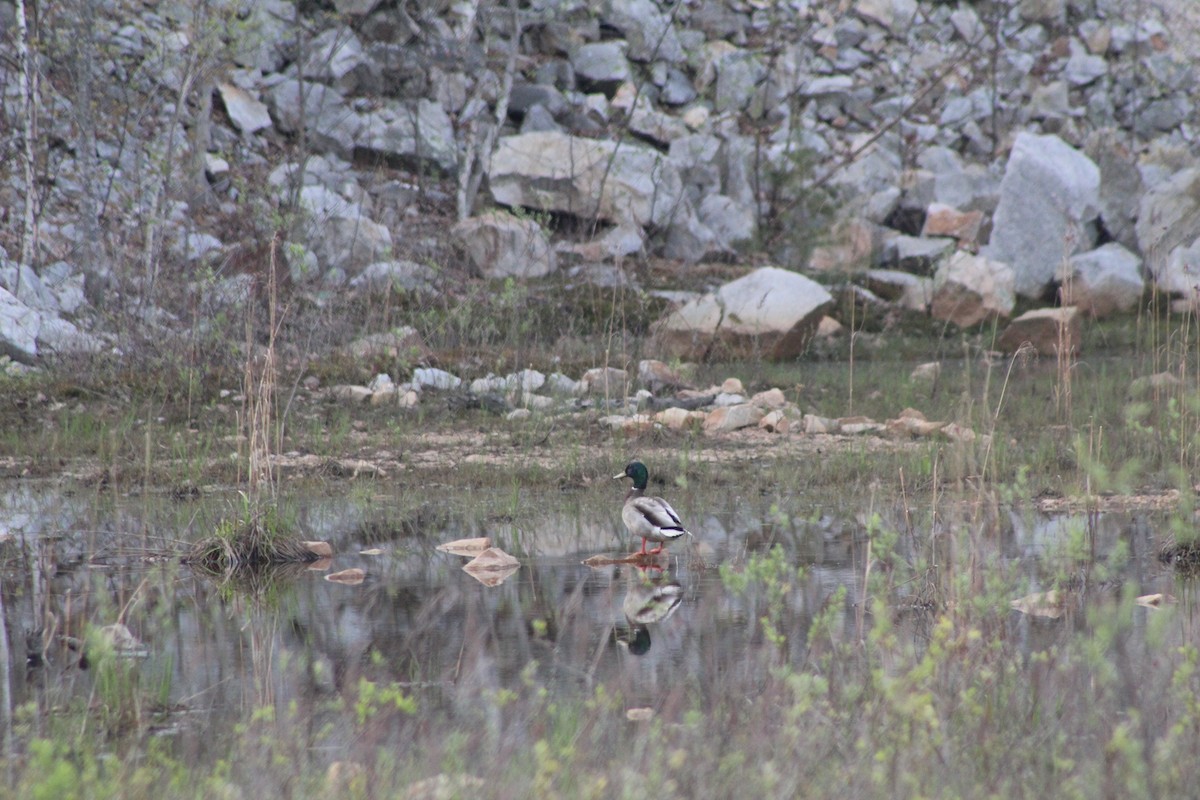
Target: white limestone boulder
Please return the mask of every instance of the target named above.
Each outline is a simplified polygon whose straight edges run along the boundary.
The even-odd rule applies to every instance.
[[[757,355],[776,360],[796,358],[804,350],[833,299],[825,287],[798,273],[776,267],[762,267],[721,287],[716,291],[691,300],[654,325],[654,336],[663,351],[684,358],[706,358],[718,353],[733,355]]]

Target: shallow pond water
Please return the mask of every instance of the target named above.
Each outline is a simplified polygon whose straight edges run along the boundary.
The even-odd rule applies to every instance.
[[[117,655],[135,677],[139,741],[155,738],[192,766],[230,758],[228,732],[269,710],[298,740],[303,763],[319,768],[337,761],[377,764],[380,751],[397,752],[423,741],[426,775],[448,770],[458,749],[504,756],[552,739],[556,707],[603,708],[632,726],[645,716],[685,728],[695,717],[736,718],[739,702],[753,715],[755,700],[782,671],[830,679],[833,651],[867,666],[920,656],[939,640],[938,620],[958,614],[1020,663],[1087,633],[1125,595],[1164,595],[1180,600],[1170,609],[1138,606],[1120,642],[1121,658],[1148,659],[1192,640],[1195,592],[1156,557],[1169,517],[1149,512],[1053,516],[970,501],[925,510],[890,500],[771,495],[730,484],[663,488],[696,536],[694,542],[673,544],[655,567],[583,565],[588,556],[630,552],[619,518],[622,488],[614,483],[546,495],[520,487],[417,502],[387,487],[346,483],[291,487],[280,501],[302,538],[331,542],[337,554],[331,564],[282,569],[252,581],[221,584],[159,554],[177,552],[240,508],[237,496],[168,497],[69,492],[51,484],[19,483],[2,487],[3,600],[16,747],[54,730],[53,721],[66,707],[114,702],[86,653],[101,627],[122,623],[136,639]],[[435,550],[440,542],[482,535],[520,559],[520,567],[493,586],[462,570],[467,559]],[[248,789],[276,790],[281,777],[249,768],[229,779]],[[1145,636],[1157,614],[1175,614],[1170,636]],[[350,567],[363,570],[363,582],[349,585],[323,579]],[[616,753],[599,753],[582,763],[600,771]],[[524,796],[518,779],[490,796]],[[469,772],[493,778],[504,770],[476,764]],[[595,746],[628,747],[622,733]],[[1025,614],[1010,605],[1029,596]]]

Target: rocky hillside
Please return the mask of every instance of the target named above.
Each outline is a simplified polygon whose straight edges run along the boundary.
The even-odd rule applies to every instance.
[[[654,329],[663,354],[711,356],[715,341],[767,343],[778,357],[792,357],[831,306],[826,287],[852,280],[861,298],[969,326],[1011,315],[1019,299],[1069,306],[1050,322],[1129,310],[1153,289],[1194,306],[1200,281],[1200,171],[1196,166],[1195,16],[1187,5],[1111,0],[1000,0],[954,3],[929,0],[510,0],[252,0],[71,0],[42,7],[0,1],[0,353],[28,366],[67,353],[122,352],[134,330],[153,339],[204,330],[209,319],[258,292],[274,263],[282,290],[313,305],[394,290],[415,297],[450,297],[467,281],[563,277],[626,287],[639,264],[745,263],[747,275],[726,286],[709,285],[705,269],[680,267],[675,290],[661,295],[677,306]]]

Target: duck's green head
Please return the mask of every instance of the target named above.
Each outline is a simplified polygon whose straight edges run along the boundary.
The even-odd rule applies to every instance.
[[[645,465],[639,461],[631,461],[625,468],[624,472],[614,476],[614,479],[620,479],[626,477],[632,478],[635,489],[645,490],[648,483],[648,471]]]

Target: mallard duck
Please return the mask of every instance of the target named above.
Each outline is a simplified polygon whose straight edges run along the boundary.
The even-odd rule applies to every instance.
[[[617,641],[625,645],[632,655],[644,655],[651,647],[651,638],[648,625],[661,622],[671,616],[679,606],[683,598],[682,585],[673,580],[651,579],[641,573],[641,566],[629,570],[626,594],[623,603],[623,612],[630,626],[628,630],[617,634]]]
[[[628,464],[623,473],[613,476],[614,479],[631,478],[633,483],[625,498],[621,517],[630,533],[643,539],[639,555],[655,555],[662,552],[665,543],[675,540],[685,535],[692,536],[684,527],[677,513],[667,501],[658,497],[648,497],[644,495],[648,481],[648,471],[645,465],[637,460]],[[647,541],[659,542],[659,547],[649,551],[645,550]]]

